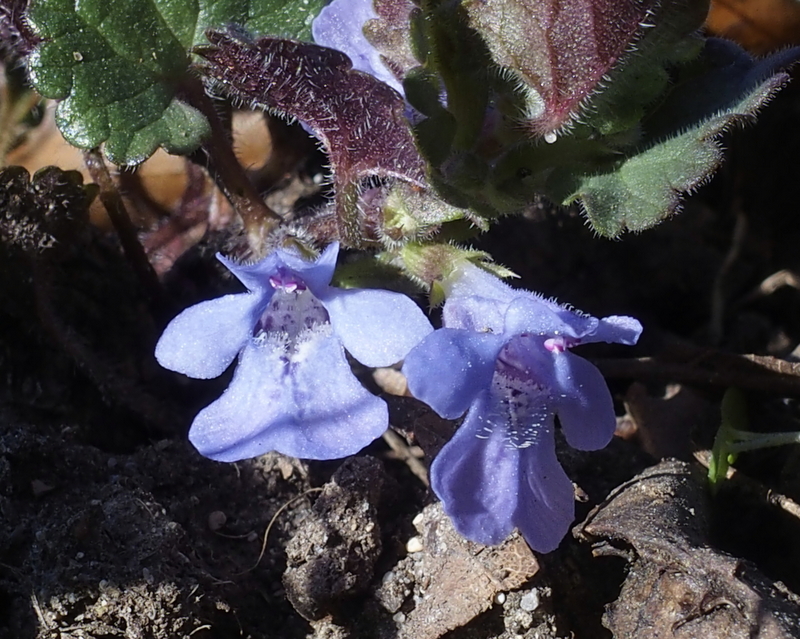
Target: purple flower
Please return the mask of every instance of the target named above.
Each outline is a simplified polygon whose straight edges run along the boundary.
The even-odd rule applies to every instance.
[[[374,7],[373,0],[334,0],[324,8],[312,22],[312,35],[316,44],[344,52],[350,58],[355,69],[368,73],[387,84],[404,96],[402,84],[384,64],[379,53],[364,35],[364,26],[368,21],[379,17]]]
[[[546,552],[556,549],[574,518],[573,486],[556,458],[554,436],[556,415],[568,442],[577,449],[594,450],[607,445],[616,427],[612,399],[602,376],[592,364],[568,351],[576,344],[603,341],[634,345],[641,331],[641,324],[631,317],[594,318],[525,291],[515,290],[476,266],[463,261],[445,283],[447,299],[443,312],[444,327],[429,335],[407,355],[403,369],[413,396],[429,404],[443,418],[454,419],[467,412],[464,422],[430,467],[432,486],[458,531],[469,539],[488,545],[500,543],[517,526],[533,549]]]
[[[162,366],[196,378],[211,378],[220,375],[238,355],[239,359],[231,384],[221,397],[197,414],[188,436],[202,455],[221,461],[234,461],[274,451],[301,458],[330,459],[352,455],[383,433],[389,423],[386,403],[363,388],[352,373],[344,350],[368,367],[386,366],[401,360],[413,346],[433,330],[428,321],[413,301],[398,293],[369,289],[347,290],[330,286],[339,246],[333,243],[313,263],[290,251],[278,249],[258,263],[242,266],[218,255],[223,264],[245,285],[249,291],[203,302],[182,312],[167,326],[156,347],[156,357]]]

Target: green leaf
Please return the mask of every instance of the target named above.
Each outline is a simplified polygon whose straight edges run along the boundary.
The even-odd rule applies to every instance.
[[[682,195],[691,192],[708,180],[723,160],[718,138],[727,128],[752,120],[754,115],[788,80],[787,73],[775,71],[790,64],[799,54],[797,49],[757,62],[732,43],[713,39],[708,41],[699,60],[685,68],[671,93],[660,106],[641,126],[647,133],[639,149],[627,152],[611,169],[593,174],[578,174],[570,168],[557,169],[549,178],[546,191],[567,203],[579,198],[594,229],[602,235],[613,237],[627,229],[637,231],[650,227],[678,210]]]
[[[250,5],[249,18],[243,23],[248,31],[256,35],[266,35],[312,41],[311,24],[323,7],[327,4],[326,0],[235,0],[240,3]],[[224,26],[232,21],[216,22],[207,24],[204,28]]]
[[[453,148],[462,151],[471,149],[479,138],[483,127],[486,109],[489,102],[489,91],[492,81],[490,70],[491,59],[487,48],[476,31],[470,28],[463,5],[437,0],[422,0],[423,18],[412,23],[412,40],[426,43],[429,49],[425,63],[427,71],[441,75],[447,98],[447,109],[454,118],[456,126],[453,138]]]
[[[310,37],[310,23],[324,0],[115,0],[111,2],[104,0],[33,0],[28,13],[29,22],[36,36],[43,40],[28,59],[29,72],[33,85],[43,96],[60,101],[56,113],[57,124],[65,138],[74,145],[86,149],[105,144],[106,155],[116,164],[138,164],[162,146],[171,153],[186,154],[197,148],[209,132],[208,122],[195,108],[179,99],[178,91],[189,76],[190,48],[206,42],[204,33],[207,28],[235,23],[256,31],[268,31],[294,37]]]
[[[396,182],[386,191],[382,209],[384,220],[384,232],[394,240],[406,239],[415,239],[428,233],[433,226],[465,218],[470,216],[469,211],[452,206],[437,197],[430,190],[415,188],[403,182]]]
[[[695,60],[703,48],[704,40],[698,33],[708,13],[708,0],[670,0],[657,5],[647,17],[643,33],[634,42],[631,48],[609,72],[603,82],[590,97],[580,117],[581,123],[603,136],[617,135],[618,139],[613,141],[624,144],[628,139],[637,139],[636,128],[653,104],[666,92],[671,80],[671,69]],[[619,136],[620,132],[629,130],[632,134]]]
[[[732,446],[737,438],[737,434],[746,432],[748,427],[747,408],[747,402],[741,391],[735,388],[729,388],[723,397],[721,405],[721,424],[714,441],[708,468],[708,478],[712,488],[716,489],[726,478],[729,466],[735,461],[736,456],[732,451]]]

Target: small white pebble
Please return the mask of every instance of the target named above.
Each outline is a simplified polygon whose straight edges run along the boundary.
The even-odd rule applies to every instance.
[[[406,615],[402,612],[397,612],[392,618],[394,622],[399,624],[405,622],[406,619]]]
[[[418,515],[416,515],[412,521],[412,523],[415,527],[419,528],[423,522],[424,520],[424,515],[421,511]]]
[[[85,554],[82,552],[77,552],[75,558],[76,560],[80,560],[84,558]]]
[[[392,395],[403,396],[407,393],[408,388],[405,376],[399,371],[392,368],[378,368],[373,371],[373,379],[382,390]]]
[[[408,540],[406,545],[406,549],[408,553],[416,553],[422,551],[424,547],[422,541],[419,536],[414,536]]]
[[[501,605],[505,603],[506,599],[506,594],[502,592],[496,594],[494,598],[494,602]]]
[[[520,607],[524,610],[530,612],[534,611],[539,607],[540,603],[539,595],[536,590],[532,590],[523,596],[520,601]]]

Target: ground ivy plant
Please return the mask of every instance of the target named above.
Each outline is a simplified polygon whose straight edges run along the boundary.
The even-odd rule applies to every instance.
[[[556,459],[554,433],[558,422],[569,444],[586,450],[607,445],[615,424],[612,398],[599,370],[570,350],[586,342],[636,343],[643,327],[631,317],[597,318],[502,282],[510,273],[467,243],[501,216],[521,214],[538,198],[580,207],[594,231],[609,238],[650,227],[679,211],[681,198],[708,180],[721,163],[720,133],[753,118],[783,84],[796,51],[756,61],[732,43],[705,38],[699,32],[708,8],[702,0],[339,0],[81,0],[3,0],[0,18],[36,92],[57,102],[56,121],[65,138],[78,148],[102,150],[113,163],[135,167],[160,147],[178,155],[205,151],[247,230],[238,240],[250,261],[218,256],[248,290],[187,308],[167,326],[155,352],[162,366],[198,378],[216,377],[238,358],[234,377],[224,395],[197,415],[189,437],[203,455],[230,462],[272,451],[320,460],[354,454],[388,428],[387,406],[352,375],[346,353],[369,368],[403,363],[411,392],[444,418],[465,420],[431,465],[431,484],[460,533],[480,543],[496,544],[518,527],[534,550],[555,549],[574,518],[572,485]],[[209,95],[298,121],[318,140],[329,160],[332,197],[325,207],[290,224],[268,209],[232,167],[230,145]],[[369,288],[377,271],[415,282],[436,306],[443,302],[443,325],[435,331],[419,306],[399,293]],[[341,278],[335,274],[340,248],[363,256]]]

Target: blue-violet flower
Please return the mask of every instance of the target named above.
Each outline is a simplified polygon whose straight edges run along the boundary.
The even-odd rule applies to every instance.
[[[366,390],[355,378],[346,359],[345,349],[357,360],[368,367],[386,366],[401,360],[413,346],[433,330],[418,305],[402,294],[380,290],[357,289],[347,290],[330,286],[339,246],[333,243],[314,261],[306,261],[293,251],[278,249],[256,264],[242,265],[218,255],[222,262],[249,291],[206,301],[185,310],[168,325],[156,346],[156,357],[162,366],[196,378],[211,378],[220,375],[238,355],[239,361],[230,385],[220,398],[197,414],[190,431],[190,440],[203,455],[219,461],[234,461],[274,451],[301,458],[332,459],[353,454],[382,434],[389,424],[386,403]]]
[[[373,0],[334,0],[324,7],[312,23],[312,35],[315,43],[343,52],[352,60],[353,68],[370,74],[404,95],[402,84],[381,60],[380,54],[364,35],[364,26],[368,21],[379,17],[374,7]]]
[[[547,553],[557,547],[574,518],[573,486],[556,458],[554,432],[556,415],[569,445],[586,451],[601,448],[609,442],[616,427],[611,395],[600,372],[590,363],[568,350],[578,344],[602,341],[633,345],[641,333],[641,324],[633,318],[615,316],[598,319],[557,304],[534,293],[513,289],[482,269],[465,261],[459,264],[443,284],[447,295],[443,313],[443,328],[433,332],[407,355],[403,368],[412,394],[432,407],[443,418],[454,419],[468,412],[463,424],[434,460],[431,469],[431,484],[458,531],[468,538],[487,545],[499,543],[517,526],[533,549]]]

